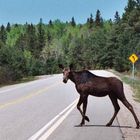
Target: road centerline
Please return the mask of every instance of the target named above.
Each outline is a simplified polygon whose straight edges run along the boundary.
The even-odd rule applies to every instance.
[[[58,82],[52,85],[37,91],[38,92],[31,92],[29,95],[25,96],[22,97],[14,100],[0,105],[0,109],[3,109],[12,105],[15,105],[23,102],[27,100],[40,94],[44,92],[45,91],[49,90],[51,88],[56,86],[60,84],[60,82],[58,83]]]

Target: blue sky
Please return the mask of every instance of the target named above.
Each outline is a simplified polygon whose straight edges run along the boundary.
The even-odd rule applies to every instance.
[[[51,19],[52,20],[59,19],[62,21],[70,21],[73,15],[77,23],[85,23],[87,19],[90,15],[92,13],[94,18],[96,13],[97,9],[99,9],[101,13],[102,18],[107,20],[108,19],[112,18],[113,20],[115,12],[118,11],[121,16],[124,11],[124,9],[127,4],[127,0],[0,0],[0,24],[7,24],[7,22],[10,22],[11,24],[15,23],[19,23],[23,24],[27,22],[31,24],[31,22],[35,24],[38,23],[40,18],[42,18],[44,23],[49,23],[47,22]]]

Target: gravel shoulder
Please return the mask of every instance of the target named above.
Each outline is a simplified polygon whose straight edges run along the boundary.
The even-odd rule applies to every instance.
[[[133,117],[130,111],[120,102],[119,103],[120,107],[121,107],[120,111],[117,116],[118,120],[119,123],[121,127],[120,127],[123,134],[125,140],[140,140],[140,129],[136,129],[136,125]],[[140,103],[136,102],[133,97],[133,93],[134,94],[131,87],[128,85],[124,83],[124,89],[125,95],[127,99],[133,107],[134,110],[139,120],[140,120]]]

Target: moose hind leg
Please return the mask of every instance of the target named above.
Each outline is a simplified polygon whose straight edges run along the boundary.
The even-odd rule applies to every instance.
[[[135,113],[131,104],[125,99],[123,100],[122,101],[122,102],[130,111],[134,117],[137,127],[136,125],[137,130],[139,127],[140,129],[140,123]]]
[[[111,126],[114,120],[120,109],[120,107],[118,103],[117,98],[113,96],[109,96],[111,100],[114,107],[114,113],[112,117],[108,123],[107,122],[106,126]]]

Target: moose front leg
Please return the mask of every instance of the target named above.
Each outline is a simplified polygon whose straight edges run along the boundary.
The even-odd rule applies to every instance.
[[[89,118],[86,116],[85,117],[87,105],[87,96],[80,96],[79,103],[78,101],[77,108],[80,112],[82,116],[82,120],[80,124],[80,126],[84,125],[85,124],[85,120],[89,122]],[[83,102],[83,113],[80,107]]]

